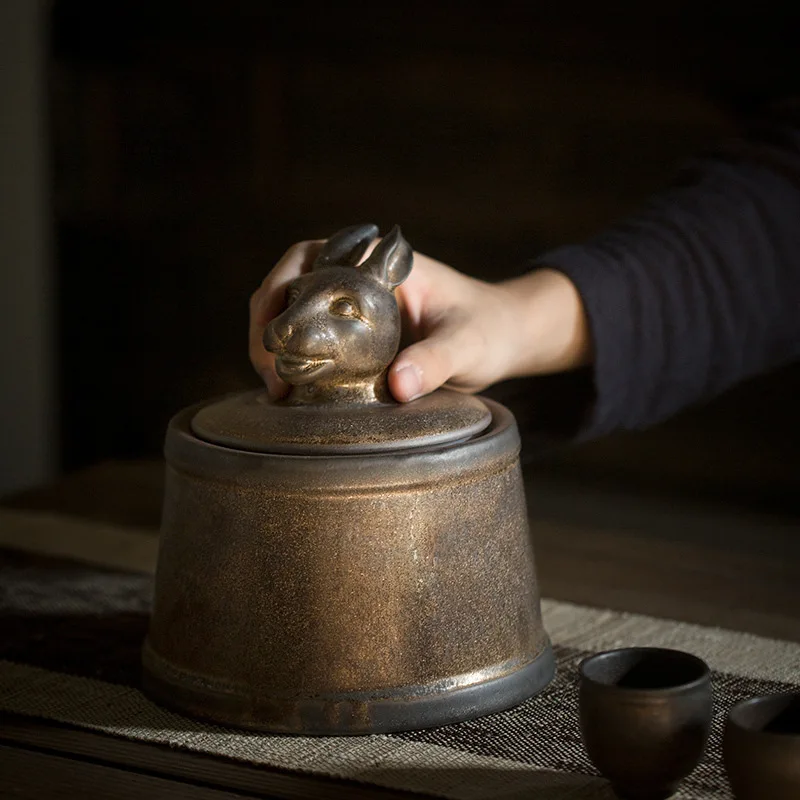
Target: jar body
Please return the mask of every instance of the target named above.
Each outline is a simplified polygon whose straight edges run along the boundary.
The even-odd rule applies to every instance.
[[[518,456],[519,440],[513,416],[503,407],[488,401],[494,418],[488,430],[472,440],[426,450],[351,456],[289,456],[239,451],[204,442],[190,432],[191,408],[173,418],[166,438],[167,480],[153,614],[144,653],[144,690],[160,703],[218,722],[282,733],[313,734],[362,734],[431,727],[498,711],[517,704],[543,688],[553,676],[553,656],[540,618],[539,597]]]

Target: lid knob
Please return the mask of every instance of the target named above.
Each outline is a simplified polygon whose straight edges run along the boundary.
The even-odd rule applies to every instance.
[[[363,263],[358,263],[378,233],[377,226],[364,224],[343,229],[327,240],[309,272],[295,279],[286,290],[286,309],[269,323],[263,337],[264,347],[276,356],[276,372],[292,387],[284,403],[291,405],[364,405],[393,402],[388,389],[387,371],[399,348],[402,323],[393,290],[410,275],[414,253],[396,225],[377,245]]]
[[[292,386],[286,400],[272,401],[263,388],[226,397],[201,407],[191,420],[192,433],[213,445],[273,455],[328,456],[400,452],[416,448],[440,447],[465,441],[487,429],[492,422],[492,410],[479,398],[443,388],[408,403],[395,403],[388,390],[387,372],[400,344],[401,320],[393,290],[409,276],[414,253],[396,225],[362,263],[361,259],[379,233],[375,225],[358,225],[339,231],[324,244],[310,271],[288,285],[285,310],[268,324],[263,339],[265,348],[275,354],[277,373]]]

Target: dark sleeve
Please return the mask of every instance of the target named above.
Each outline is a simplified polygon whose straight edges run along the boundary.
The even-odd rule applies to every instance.
[[[534,263],[559,269],[574,282],[584,300],[594,345],[594,398],[584,420],[579,438],[591,438],[619,429],[637,429],[653,425],[692,404],[714,397],[735,383],[800,357],[800,126],[784,120],[766,120],[745,139],[732,143],[717,155],[690,163],[675,187],[651,199],[642,212],[609,229],[583,245],[564,247],[546,254]]]

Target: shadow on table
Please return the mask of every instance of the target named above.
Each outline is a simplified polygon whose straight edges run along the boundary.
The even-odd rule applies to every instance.
[[[0,659],[65,674],[136,687],[140,685],[141,663],[141,646],[148,627],[148,614],[139,612],[123,612],[108,614],[30,614],[2,611],[0,615]]]

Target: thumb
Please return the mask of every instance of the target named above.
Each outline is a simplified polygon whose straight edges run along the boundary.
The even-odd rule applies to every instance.
[[[408,402],[437,389],[450,379],[457,370],[458,360],[457,336],[446,328],[441,328],[427,338],[413,344],[400,353],[389,370],[388,380],[391,393],[400,402]]]

